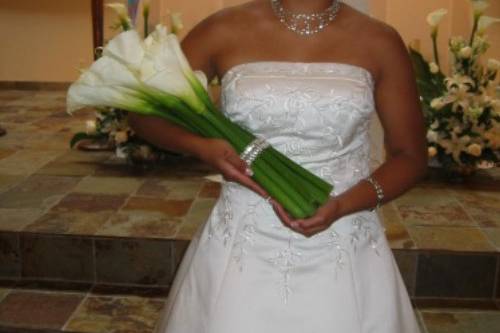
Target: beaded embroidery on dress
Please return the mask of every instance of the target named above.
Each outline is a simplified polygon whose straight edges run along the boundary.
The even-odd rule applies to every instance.
[[[223,181],[221,194],[206,222],[198,230],[183,258],[156,329],[156,333],[334,333],[420,333],[407,292],[376,212],[362,211],[342,217],[324,231],[308,238],[285,227],[266,200],[238,183]],[[240,64],[230,69],[222,79],[222,110],[229,118],[269,141],[276,148],[295,161],[335,185],[331,195],[340,194],[370,174],[369,119],[375,110],[373,78],[369,71],[359,66],[341,63],[308,63],[263,61]]]

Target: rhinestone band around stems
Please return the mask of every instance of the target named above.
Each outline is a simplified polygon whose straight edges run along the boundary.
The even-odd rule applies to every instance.
[[[376,209],[380,208],[382,201],[384,198],[384,194],[383,190],[381,186],[374,178],[370,176],[364,179],[371,184],[373,186],[376,193],[377,198],[377,202],[376,207],[372,208],[371,211],[373,211]]]
[[[340,8],[340,0],[333,0],[331,6],[321,12],[317,13],[304,14],[302,13],[298,14],[285,10],[280,0],[270,0],[272,8],[275,14],[279,19],[288,29],[301,35],[311,35],[322,31],[328,24],[334,20],[337,15]],[[312,25],[316,25],[313,28]]]
[[[246,162],[248,166],[252,166],[251,165],[261,152],[270,145],[265,139],[261,138],[256,138],[250,143],[240,155],[241,158]]]

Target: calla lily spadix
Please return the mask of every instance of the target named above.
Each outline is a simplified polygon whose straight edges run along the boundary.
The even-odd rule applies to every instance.
[[[200,135],[207,137],[226,139],[240,154],[257,137],[233,122],[216,109],[207,92],[207,79],[203,72],[192,70],[182,50],[175,34],[169,33],[166,27],[159,25],[144,41],[134,29],[120,33],[103,48],[102,57],[92,64],[69,89],[67,97],[67,108],[70,113],[85,107],[111,107],[144,115],[160,117]],[[294,162],[271,146],[266,148],[252,164],[253,178],[295,218],[302,218],[313,215],[317,208],[329,199],[333,186],[314,174]]]

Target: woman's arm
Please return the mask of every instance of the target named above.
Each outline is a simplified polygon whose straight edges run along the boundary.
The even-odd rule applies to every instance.
[[[156,117],[138,115],[130,112],[128,120],[131,127],[137,135],[158,147],[172,151],[186,153],[196,157],[220,171],[226,180],[238,182],[263,196],[268,196],[265,190],[254,181],[250,176],[246,174],[247,166],[230,144],[224,140],[205,138],[189,131],[180,126]],[[223,39],[221,35],[222,31],[229,31],[221,26],[220,14],[214,14],[201,22],[183,39],[181,46],[192,68],[203,71],[210,81],[214,76],[215,72],[213,60],[217,53]]]
[[[384,194],[383,202],[387,202],[399,196],[409,189],[425,176],[427,169],[427,155],[424,120],[420,105],[413,68],[404,43],[397,31],[388,26],[382,39],[378,41],[378,49],[384,51],[379,56],[380,69],[377,76],[375,92],[376,109],[384,130],[384,138],[387,156],[386,161],[371,175],[382,187]],[[308,236],[323,230],[337,219],[345,215],[375,207],[377,203],[377,197],[373,185],[363,180],[348,190],[333,198],[326,204],[318,209],[317,213],[309,219],[292,221],[281,209],[276,209],[282,219],[294,229]]]

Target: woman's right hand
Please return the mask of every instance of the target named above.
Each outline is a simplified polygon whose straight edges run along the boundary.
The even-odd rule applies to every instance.
[[[267,199],[269,195],[265,189],[251,178],[251,170],[247,163],[242,159],[236,151],[226,140],[215,138],[206,138],[206,145],[203,146],[202,151],[198,153],[198,156],[201,160],[210,165],[220,172],[225,180],[236,182],[252,190]]]

